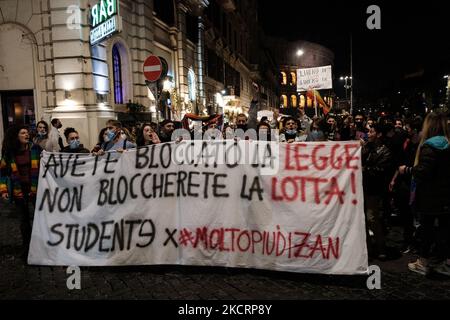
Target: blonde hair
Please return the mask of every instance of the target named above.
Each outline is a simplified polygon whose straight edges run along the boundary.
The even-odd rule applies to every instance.
[[[421,148],[425,142],[427,140],[435,136],[442,136],[446,137],[447,141],[450,141],[450,137],[446,114],[441,113],[437,112],[430,112],[426,117],[423,124],[419,146],[417,149],[414,166],[418,165]]]

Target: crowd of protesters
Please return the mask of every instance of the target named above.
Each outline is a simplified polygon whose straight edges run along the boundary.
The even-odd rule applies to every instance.
[[[386,243],[386,234],[389,230],[389,219],[393,211],[398,212],[403,230],[403,253],[414,252],[420,257],[408,265],[409,270],[426,275],[432,270],[450,276],[450,138],[448,117],[444,113],[432,112],[423,118],[419,116],[406,117],[370,116],[360,113],[354,115],[329,113],[325,116],[309,118],[301,109],[298,117],[280,117],[276,112],[271,120],[265,117],[257,121],[257,100],[253,99],[248,115],[238,114],[235,123],[220,124],[216,121],[202,123],[200,130],[218,129],[225,138],[236,129],[255,129],[257,133],[256,140],[274,140],[273,129],[279,129],[278,141],[284,143],[357,140],[362,146],[363,185],[369,258],[386,259],[388,255]],[[0,192],[4,199],[11,197],[21,215],[21,229],[25,255],[27,253],[31,234],[29,203],[35,200],[40,154],[42,150],[53,152],[88,153],[99,156],[109,152],[124,152],[133,148],[173,141],[172,134],[176,127],[176,122],[167,119],[160,123],[144,123],[127,128],[119,121],[110,119],[99,133],[97,145],[90,151],[82,145],[76,128],[66,128],[61,137],[62,122],[58,119],[52,119],[50,128],[46,121],[39,121],[32,139],[27,127],[10,127],[2,144]]]

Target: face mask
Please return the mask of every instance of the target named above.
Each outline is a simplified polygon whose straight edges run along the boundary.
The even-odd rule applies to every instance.
[[[320,139],[321,135],[319,131],[314,131],[316,130],[312,131],[311,132],[311,136],[314,141],[316,141]]]
[[[38,132],[38,136],[42,138],[43,137],[47,134],[45,131],[43,132]]]
[[[81,142],[77,139],[73,139],[75,140],[71,140],[69,144],[71,150],[72,149],[77,149],[79,147],[80,143]]]
[[[109,141],[113,140],[116,134],[114,131],[112,131],[108,130],[107,132],[107,136],[105,137],[105,141],[109,142]]]
[[[286,135],[293,136],[297,135],[297,130],[286,130]]]
[[[122,133],[121,136],[121,137],[123,140],[127,140],[127,138],[126,134]]]

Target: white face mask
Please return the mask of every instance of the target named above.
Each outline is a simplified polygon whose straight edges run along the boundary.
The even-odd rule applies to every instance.
[[[127,135],[123,133],[122,132],[121,137],[124,141],[125,140],[127,139]]]

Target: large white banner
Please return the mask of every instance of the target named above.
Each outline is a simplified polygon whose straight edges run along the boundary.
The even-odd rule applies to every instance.
[[[329,66],[317,67],[313,68],[297,69],[297,91],[299,92],[304,91],[326,89],[332,89],[332,69],[331,65]]]
[[[168,143],[127,151],[121,155],[112,153],[101,157],[79,154],[44,153],[42,159],[31,245],[28,260],[30,264],[45,265],[72,265],[83,266],[172,264],[256,268],[308,273],[351,274],[366,273],[367,261],[360,152],[359,142],[334,142],[283,144],[242,141],[225,141]]]

